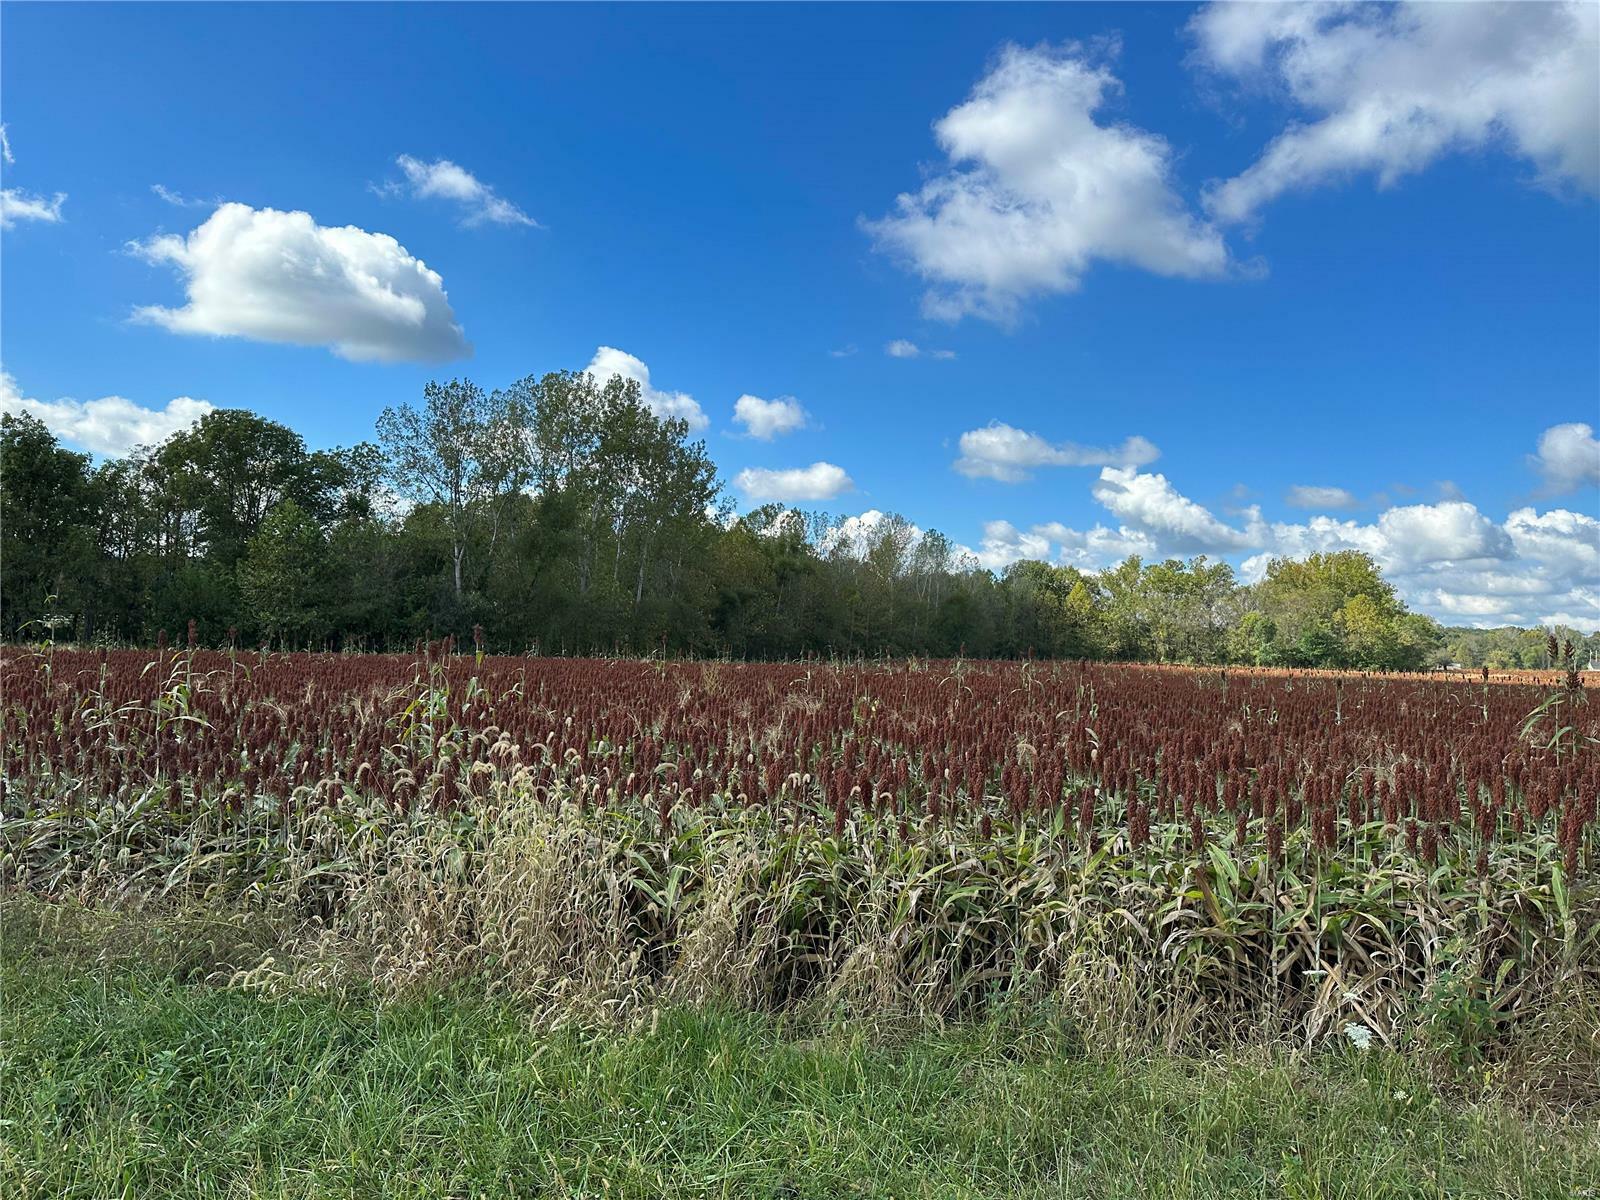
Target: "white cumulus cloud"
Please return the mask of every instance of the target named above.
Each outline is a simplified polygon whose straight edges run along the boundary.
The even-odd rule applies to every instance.
[[[1600,522],[1593,517],[1559,508],[1540,513],[1529,506],[1512,512],[1505,523],[1504,530],[1519,558],[1540,563],[1560,574],[1575,579],[1587,579],[1593,584],[1600,584]]]
[[[1402,573],[1444,565],[1482,564],[1506,560],[1515,548],[1507,533],[1467,500],[1448,500],[1437,503],[1391,507],[1370,523],[1318,515],[1303,523],[1276,522],[1259,526],[1257,541],[1266,555],[1302,558],[1312,554],[1352,549],[1371,554],[1386,570]]]
[[[959,573],[966,572],[982,566],[979,555],[968,547],[942,538],[931,539],[921,527],[896,514],[889,514],[877,509],[870,509],[841,520],[824,530],[815,543],[823,554],[862,559],[892,544],[901,565],[905,566],[920,558],[928,569],[940,568]]]
[[[1600,444],[1592,427],[1585,423],[1567,423],[1550,427],[1541,435],[1533,464],[1544,480],[1548,491],[1556,495],[1584,487],[1600,487]]]
[[[649,367],[638,357],[613,347],[601,345],[584,371],[603,383],[616,376],[639,383],[642,400],[648,408],[659,417],[685,420],[692,431],[698,431],[709,426],[709,419],[697,401],[688,393],[663,391],[652,385]]]
[[[999,570],[1013,562],[1026,559],[1048,559],[1051,555],[1050,539],[1037,527],[1029,531],[1023,531],[1005,519],[985,522],[977,556],[980,565],[991,570]]]
[[[1077,529],[1060,522],[1037,523],[1023,529],[1001,519],[986,523],[977,558],[991,570],[1028,557],[1100,571],[1135,553],[1146,560],[1204,554],[1236,562],[1244,581],[1260,580],[1272,558],[1304,558],[1312,554],[1354,550],[1371,555],[1408,606],[1447,622],[1479,625],[1564,623],[1585,631],[1600,630],[1600,519],[1567,509],[1518,508],[1499,522],[1456,493],[1432,503],[1390,506],[1369,522],[1319,512],[1301,521],[1268,522],[1254,504],[1240,511],[1241,525],[1231,525],[1179,491],[1164,475],[1144,472],[1133,466],[1106,466],[1090,489],[1094,498],[1119,519],[1119,525]]]
[[[1440,503],[1402,506],[1389,509],[1378,518],[1377,528],[1385,546],[1384,556],[1397,569],[1448,562],[1456,563],[1504,559],[1511,549],[1511,542],[1503,530],[1472,504],[1463,500],[1447,500]]]
[[[1190,21],[1197,62],[1217,72],[1273,88],[1285,95],[1302,115],[1270,142],[1256,161],[1236,177],[1209,186],[1205,207],[1220,222],[1243,222],[1286,191],[1318,186],[1360,173],[1373,173],[1384,188],[1451,153],[1500,148],[1532,164],[1542,184],[1600,192],[1600,7],[1590,0],[1571,3],[1211,4]]]
[[[824,530],[817,540],[818,549],[823,553],[859,559],[865,557],[877,539],[892,531],[909,548],[921,540],[924,532],[919,526],[877,509],[869,509],[861,513],[845,517]]]
[[[1542,513],[1530,508],[1517,509],[1499,524],[1465,500],[1447,500],[1435,504],[1392,507],[1371,524],[1318,516],[1303,524],[1273,523],[1263,531],[1261,552],[1243,561],[1244,578],[1258,579],[1271,557],[1302,558],[1310,554],[1355,549],[1373,556],[1407,604],[1445,621],[1482,625],[1563,622],[1587,631],[1600,628],[1600,520],[1558,508]]]
[[[1135,467],[1107,467],[1103,468],[1091,491],[1096,500],[1124,522],[1152,536],[1167,551],[1182,553],[1221,553],[1251,548],[1258,536],[1252,531],[1241,531],[1224,523],[1203,506],[1178,492],[1162,473],[1142,473]],[[1248,510],[1253,526],[1259,518],[1253,508]]]
[[[1085,446],[1070,442],[1053,443],[1036,434],[1018,429],[1001,422],[993,422],[988,426],[962,433],[959,444],[961,455],[953,465],[957,471],[972,478],[988,478],[1009,483],[1026,481],[1034,469],[1053,466],[1071,466],[1146,465],[1156,460],[1160,453],[1156,446],[1141,436],[1130,436],[1120,446],[1108,447]]]
[[[115,395],[83,402],[71,399],[43,401],[23,396],[13,376],[0,369],[0,412],[16,415],[27,414],[41,421],[62,441],[100,455],[120,458],[136,446],[155,444],[188,427],[213,410],[211,403],[186,397],[173,398],[162,409],[147,408]]]
[[[1101,571],[1135,554],[1149,560],[1160,557],[1161,547],[1150,534],[1124,526],[1114,529],[1099,523],[1087,530],[1079,530],[1058,522],[1039,523],[1023,531],[1004,519],[985,522],[983,537],[976,555],[981,566],[998,571],[1016,561],[1031,559],[1072,566],[1085,571]]]
[[[801,404],[791,396],[768,400],[745,393],[735,402],[734,415],[735,423],[743,426],[750,437],[765,441],[799,430],[807,424],[808,414]]]
[[[324,227],[304,211],[288,212],[226,202],[188,235],[159,235],[129,247],[150,263],[172,265],[183,279],[188,303],[176,308],[148,306],[135,309],[134,319],[185,334],[243,337],[266,342],[329,346],[337,355],[355,361],[444,361],[470,354],[471,348],[449,305],[441,278],[390,236],[350,226]]]
[[[1077,46],[1024,48],[1009,44],[968,98],[934,123],[934,134],[949,163],[913,193],[901,194],[891,215],[864,224],[881,248],[900,257],[929,284],[923,304],[928,315],[953,320],[970,314],[1006,323],[1028,297],[1075,290],[1095,260],[1122,263],[1165,276],[1204,278],[1225,274],[1230,260],[1220,232],[1191,212],[1172,184],[1172,148],[1158,135],[1104,118],[1103,111],[1122,86],[1115,76]]]
[[[538,222],[477,178],[468,170],[443,157],[428,163],[403,153],[395,161],[406,177],[406,186],[413,197],[423,199],[445,199],[461,206],[463,223],[470,226],[487,223],[538,227]]]
[[[802,468],[777,469],[747,468],[739,472],[735,479],[735,486],[754,501],[817,501],[831,499],[854,488],[853,481],[843,469],[833,464],[819,461]]]

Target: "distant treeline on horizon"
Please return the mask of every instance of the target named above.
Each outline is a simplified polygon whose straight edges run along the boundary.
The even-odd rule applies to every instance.
[[[781,659],[811,655],[1025,657],[1404,670],[1443,665],[1529,670],[1549,666],[1548,629],[1449,629],[1407,609],[1372,558],[1355,550],[1273,561],[1259,582],[1244,585],[1225,561],[1132,558],[1101,572],[1026,560],[992,573],[937,531],[921,531],[899,516],[845,522],[771,503],[738,517],[721,497],[715,466],[684,422],[651,413],[633,381],[559,372],[489,394],[467,381],[428,385],[422,405],[384,410],[375,443],[311,452],[294,430],[243,410],[216,410],[161,444],[99,463],[59,446],[45,425],[28,415],[0,417],[0,638],[138,645],[183,638],[191,620],[199,643],[302,649],[405,650],[423,638],[479,636],[494,651],[582,654],[659,653]],[[1556,626],[1584,664],[1600,655],[1600,636]]]

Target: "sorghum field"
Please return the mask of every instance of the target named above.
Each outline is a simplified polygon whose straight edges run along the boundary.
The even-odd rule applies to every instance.
[[[268,988],[352,973],[386,990],[468,977],[564,1018],[626,1019],[664,1005],[716,1002],[759,1010],[967,1017],[1019,998],[1067,1004],[1102,1038],[1204,1044],[1265,1034],[1308,1044],[1339,1037],[1396,1046],[1427,1038],[1478,1055],[1598,979],[1600,714],[1575,672],[1534,683],[1057,663],[738,664],[490,658],[439,643],[408,656],[233,653],[194,649],[6,651],[2,660],[5,763],[0,866],[8,893],[116,906],[163,901],[290,915],[303,931],[299,954],[242,971]]]
[[[1600,1190],[1599,710],[1576,672],[1497,680],[1047,663],[738,664],[485,657],[442,643],[397,656],[8,648],[0,658],[4,759],[0,838],[0,1192],[17,1196],[616,1196],[1570,1197]]]

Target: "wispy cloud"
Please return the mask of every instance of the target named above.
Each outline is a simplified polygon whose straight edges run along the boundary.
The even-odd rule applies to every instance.
[[[50,224],[59,223],[64,220],[62,209],[67,197],[65,192],[57,192],[49,198],[17,188],[0,188],[0,229],[10,229],[21,223],[30,222]],[[8,127],[0,123],[0,158],[6,165],[14,165],[16,161],[10,143]]]
[[[908,339],[895,339],[884,345],[884,353],[890,357],[902,359],[912,359],[926,357],[938,360],[952,360],[957,357],[956,352],[948,349],[925,349]]]
[[[1306,485],[1293,485],[1286,491],[1285,502],[1292,507],[1307,509],[1345,509],[1357,507],[1360,501],[1346,489],[1334,486]]]
[[[467,226],[487,224],[540,227],[539,222],[460,165],[442,158],[427,162],[403,153],[395,160],[405,177],[404,182],[392,181],[375,189],[384,194],[408,194],[415,199],[443,199],[455,203],[460,210],[462,223]]]
[[[176,207],[185,208],[194,208],[215,207],[223,202],[220,198],[206,199],[185,196],[159,183],[153,183],[150,188],[153,194],[166,203]]]

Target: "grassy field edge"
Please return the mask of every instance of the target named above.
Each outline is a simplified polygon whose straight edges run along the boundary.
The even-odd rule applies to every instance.
[[[1600,1194],[1600,1123],[1593,1113],[1555,1117],[1439,1089],[1415,1060],[1377,1050],[1239,1051],[1207,1057],[1105,1051],[1086,1045],[1066,1013],[1003,1014],[981,1023],[938,1028],[805,1021],[731,1010],[664,1010],[632,1031],[540,1030],[519,1007],[464,983],[387,1002],[361,990],[276,996],[208,983],[224,928],[270,940],[271,928],[190,914],[154,929],[142,948],[123,922],[97,924],[67,910],[9,902],[3,914],[3,1061],[0,1065],[0,1193],[13,1197],[984,1196],[1165,1197],[1579,1197]]]

